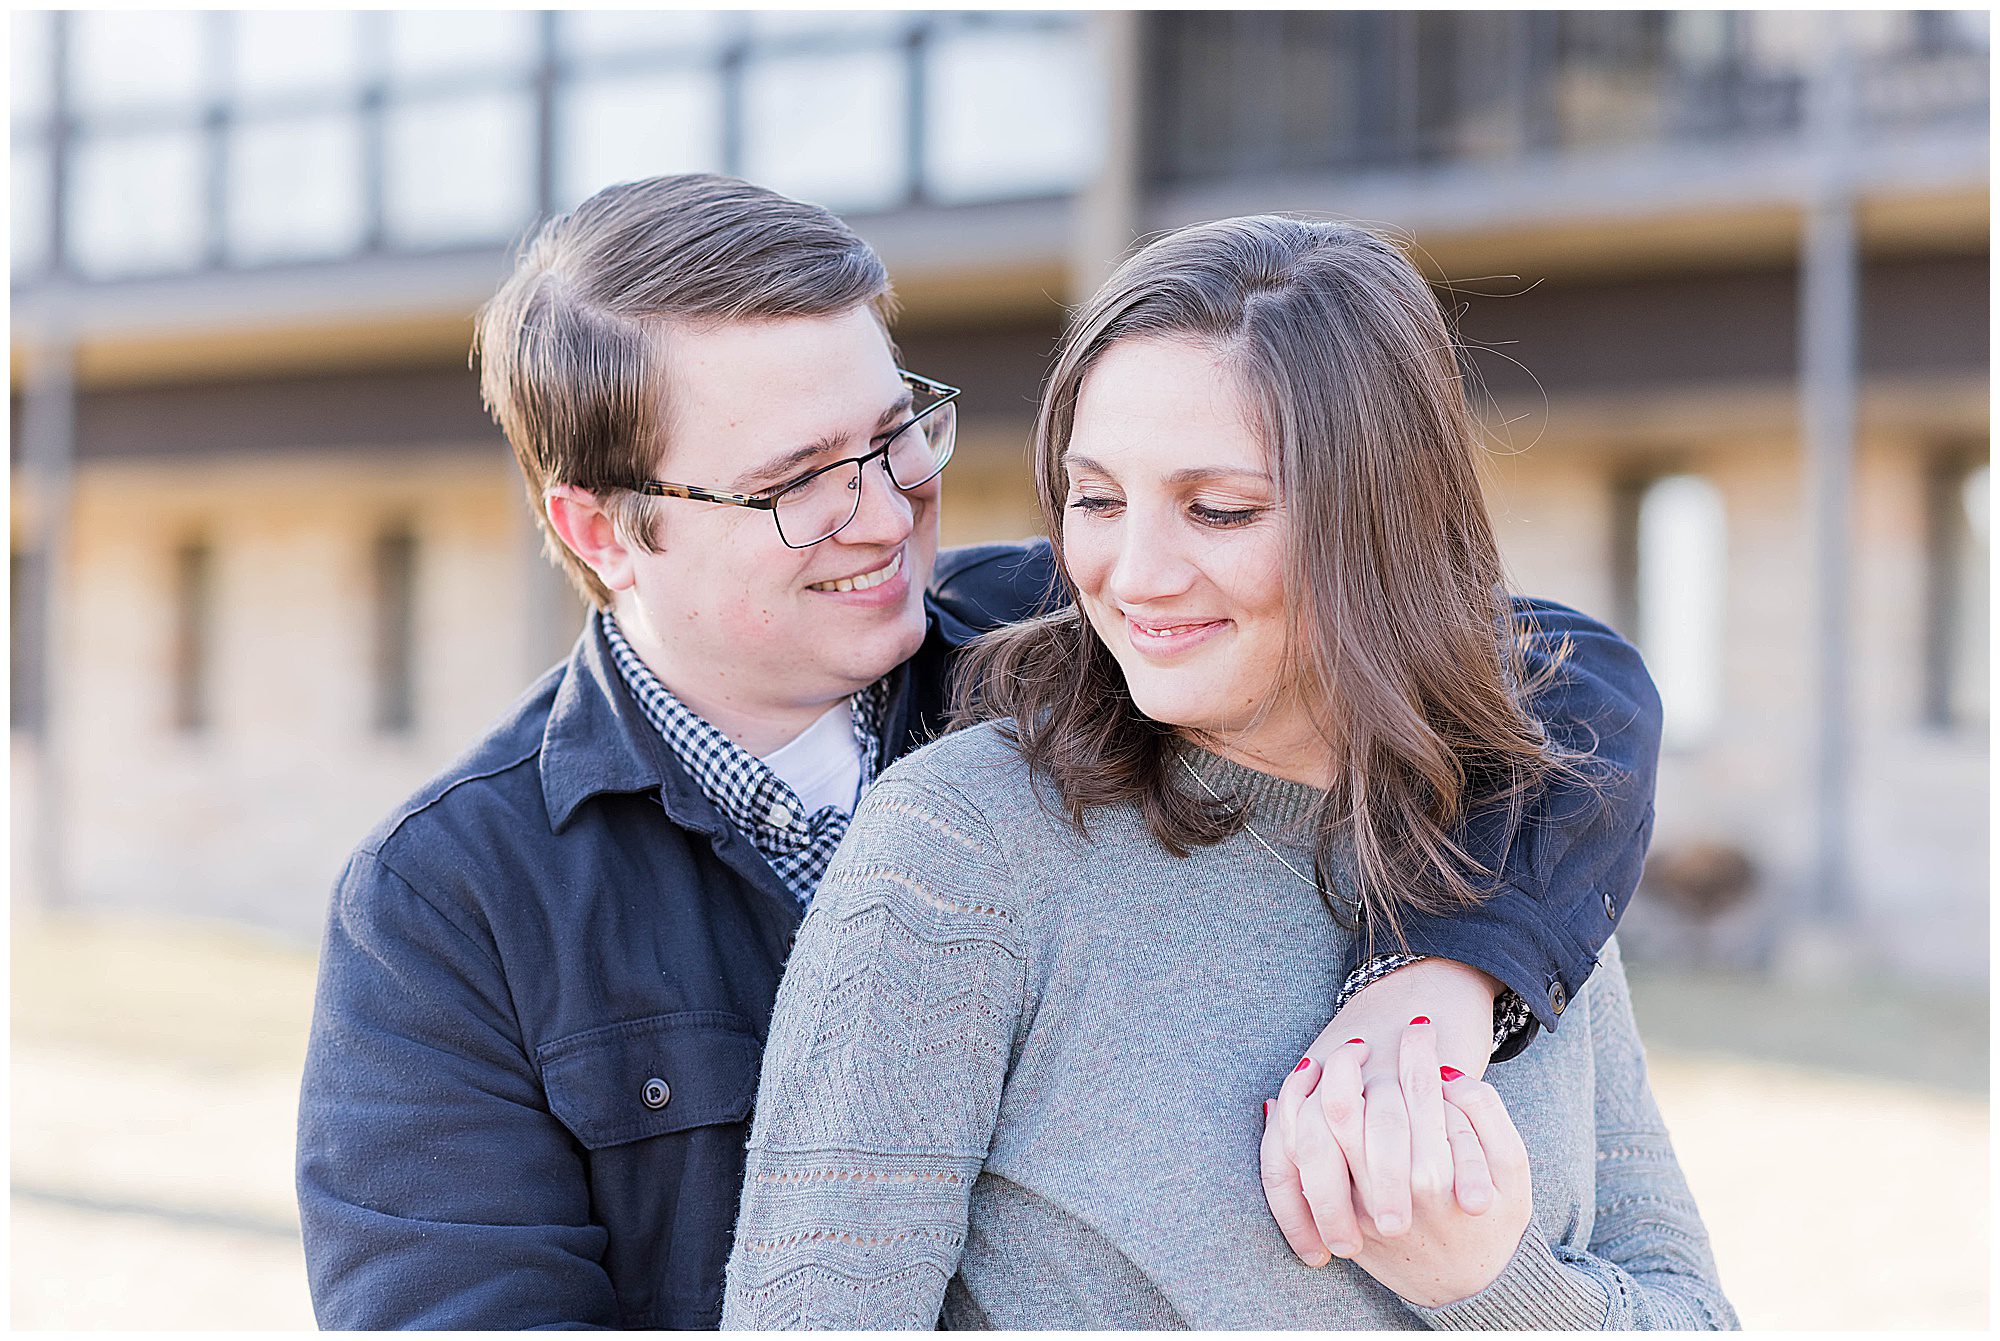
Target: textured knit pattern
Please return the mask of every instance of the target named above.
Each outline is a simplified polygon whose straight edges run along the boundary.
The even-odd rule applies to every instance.
[[[1527,1143],[1534,1180],[1534,1226],[1502,1275],[1477,1295],[1437,1311],[1412,1308],[1348,1262],[1308,1270],[1289,1253],[1266,1208],[1257,1174],[1262,1105],[1330,1015],[1349,941],[1317,895],[1244,833],[1178,860],[1161,851],[1129,808],[1093,811],[1086,841],[1029,785],[1013,752],[990,725],[951,735],[891,768],[870,792],[801,929],[771,1022],[722,1322],[736,1328],[1374,1328],[1702,1328],[1734,1325],[1700,1225],[1650,1097],[1615,946],[1569,1010],[1575,1023],[1492,1074]],[[1258,832],[1295,866],[1311,861],[1302,830],[1313,792],[1191,752],[1205,779],[1243,802]]]
[[[630,646],[610,611],[598,614],[617,668],[650,722],[706,796],[732,825],[749,839],[802,904],[809,904],[830,860],[847,830],[850,815],[835,806],[822,807],[808,816],[795,790],[760,760],[743,749],[672,694]],[[879,767],[881,726],[887,699],[886,681],[878,681],[852,698],[853,729],[861,757],[862,789],[869,787]],[[785,824],[773,823],[773,816],[783,816]]]

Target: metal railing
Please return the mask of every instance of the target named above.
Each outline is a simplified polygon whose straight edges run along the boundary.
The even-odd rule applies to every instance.
[[[1148,178],[1160,186],[1281,172],[1400,170],[1602,150],[1719,144],[1804,135],[1806,90],[1821,61],[1814,15],[1795,13],[1651,12],[1331,12],[1183,11],[1153,15],[1147,32]],[[1856,48],[1857,129],[1882,133],[1985,124],[1989,99],[1985,14],[1900,12],[1868,16]]]

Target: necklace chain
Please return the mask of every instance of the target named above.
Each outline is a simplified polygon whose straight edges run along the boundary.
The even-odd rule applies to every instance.
[[[1243,829],[1275,859],[1297,878],[1320,894],[1324,898],[1334,898],[1317,881],[1299,870],[1258,833],[1246,818],[1243,822]],[[1184,755],[1177,755],[1186,770],[1207,793],[1219,802],[1226,802]]]

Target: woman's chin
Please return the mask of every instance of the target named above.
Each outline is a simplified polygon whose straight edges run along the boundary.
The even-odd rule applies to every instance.
[[[1228,725],[1220,721],[1212,710],[1205,710],[1203,705],[1189,703],[1168,697],[1133,694],[1133,702],[1140,712],[1151,720],[1172,727],[1192,738],[1213,738],[1228,731]]]

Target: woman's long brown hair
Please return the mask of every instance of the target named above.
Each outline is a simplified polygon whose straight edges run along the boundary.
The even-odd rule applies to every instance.
[[[1177,856],[1228,837],[1244,823],[1236,808],[1197,791],[1173,768],[1176,728],[1145,717],[1130,700],[1120,668],[1083,616],[1063,554],[1064,462],[1080,386],[1099,356],[1117,341],[1144,338],[1193,342],[1220,354],[1237,375],[1271,460],[1288,521],[1285,571],[1290,662],[1328,747],[1333,783],[1311,817],[1323,890],[1341,847],[1350,846],[1364,932],[1400,943],[1405,912],[1442,912],[1480,900],[1495,872],[1479,865],[1452,836],[1472,806],[1505,805],[1513,829],[1531,792],[1553,773],[1580,774],[1580,761],[1557,748],[1526,709],[1520,644],[1475,469],[1478,430],[1464,395],[1456,344],[1428,284],[1394,244],[1356,225],[1257,215],[1185,228],[1160,238],[1126,261],[1070,324],[1043,395],[1035,437],[1036,486],[1070,608],[988,635],[973,646],[959,683],[958,724],[999,717],[1030,768],[1050,781],[1075,824],[1096,806],[1136,804],[1155,839]],[[1559,646],[1546,675],[1568,654]]]

